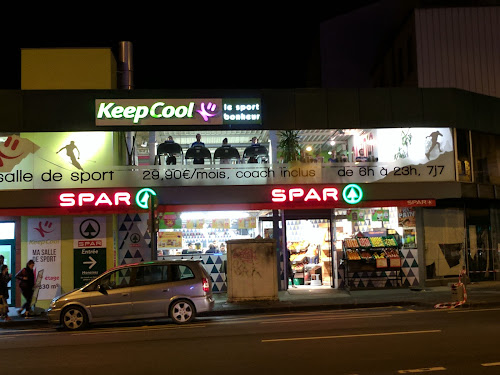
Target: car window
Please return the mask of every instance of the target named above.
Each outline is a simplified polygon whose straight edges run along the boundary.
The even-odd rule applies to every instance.
[[[168,267],[159,265],[151,265],[149,266],[141,266],[136,268],[135,279],[135,286],[147,285],[165,282],[169,281],[168,280]]]
[[[130,268],[124,268],[110,273],[105,276],[101,278],[95,283],[96,287],[99,285],[103,287],[108,290],[117,289],[127,287],[130,285]]]
[[[193,271],[188,266],[184,265],[172,265],[172,280],[175,281],[183,280],[187,279],[191,279],[195,277]]]

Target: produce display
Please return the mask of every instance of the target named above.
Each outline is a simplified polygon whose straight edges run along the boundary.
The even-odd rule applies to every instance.
[[[350,248],[355,248],[359,247],[358,242],[357,240],[352,238],[347,238],[349,239],[345,239],[345,247]]]
[[[370,240],[372,244],[372,247],[384,247],[385,245],[382,239],[382,237],[371,237]]]
[[[353,250],[347,250],[346,253],[349,261],[350,260],[359,260],[361,259],[360,256],[357,251]]]
[[[366,237],[359,237],[358,240],[360,246],[363,247],[371,247],[371,245],[370,240]]]
[[[304,264],[302,263],[298,263],[296,264],[292,264],[291,266],[293,271],[295,272],[299,271],[297,272],[303,272]]]
[[[360,255],[362,259],[369,260],[367,259],[372,259],[372,255],[367,251],[361,251]]]
[[[298,261],[302,261],[306,254],[306,253],[304,250],[303,252],[291,254],[290,257],[290,261],[293,262]]]
[[[387,249],[386,251],[385,249],[386,256],[389,258],[399,258],[399,252],[397,250],[393,249]]]
[[[398,249],[400,245],[394,236],[389,235],[374,237],[357,237],[343,240],[344,259],[341,260],[345,266],[346,283],[350,285],[355,283],[354,279],[369,279],[384,278],[391,281],[390,285],[394,286],[395,281],[397,286],[403,285],[403,273],[401,269],[402,259]],[[372,232],[368,235],[381,233]],[[377,272],[380,271],[388,271],[392,272]],[[383,281],[377,285],[382,285]]]
[[[298,242],[292,242],[288,243],[288,248],[291,252],[296,251],[306,250],[309,246],[309,242],[307,241],[302,241]]]
[[[397,244],[394,238],[392,237],[387,237],[383,239],[384,242],[386,246],[396,247],[397,245]]]

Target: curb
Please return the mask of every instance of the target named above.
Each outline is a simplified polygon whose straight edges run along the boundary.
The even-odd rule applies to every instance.
[[[4,321],[0,322],[0,328],[2,329],[17,328],[21,327],[44,326],[48,326],[49,324],[47,320],[42,318],[24,319],[17,319],[15,318],[10,321],[6,322]]]
[[[353,309],[363,308],[384,307],[410,306],[419,304],[412,301],[406,301],[396,302],[392,301],[390,302],[366,303],[367,302],[356,303],[334,304],[320,304],[298,305],[276,306],[269,306],[241,308],[232,309],[214,310],[210,312],[206,312],[199,315],[200,316],[216,316],[239,315],[250,314],[255,313],[276,312],[304,311],[321,310],[330,310]]]
[[[327,304],[329,303],[309,304],[300,305],[300,304],[276,306],[253,306],[237,308],[233,309],[229,308],[198,314],[203,317],[210,316],[218,316],[239,315],[278,312],[284,312],[324,310],[351,310],[365,308],[413,306],[418,306],[433,310],[436,303],[416,301],[401,301],[397,302],[391,301],[389,302],[380,302],[368,303],[370,302]],[[34,327],[51,326],[49,321],[41,317],[30,319],[14,319],[8,322],[4,321],[0,322],[0,329],[16,328],[23,327]],[[467,309],[493,307],[500,307],[500,301],[492,302],[478,302],[466,303],[457,309]]]

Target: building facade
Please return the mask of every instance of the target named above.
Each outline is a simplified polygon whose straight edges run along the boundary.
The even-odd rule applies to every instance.
[[[495,279],[498,266],[498,194],[499,162],[494,140],[498,137],[499,100],[455,89],[403,89],[317,89],[229,91],[213,90],[186,92],[162,90],[25,90],[0,92],[2,113],[0,184],[2,249],[12,269],[19,270],[30,258],[35,260],[38,275],[43,269],[37,305],[44,308],[56,294],[69,291],[116,265],[154,259],[187,257],[201,259],[214,282],[214,292],[224,292],[227,287],[225,272],[225,241],[263,236],[277,238],[278,284],[284,290],[290,272],[286,264],[289,256],[294,283],[311,287],[418,287],[430,282],[447,282],[465,268],[476,280]],[[279,144],[286,131],[296,131],[302,149],[300,161],[286,162]],[[238,156],[217,157],[225,137]],[[169,135],[180,148],[163,154],[160,145],[169,144]],[[155,195],[158,206],[153,212],[147,204],[149,195]],[[202,142],[208,154],[196,154],[196,141]],[[158,218],[157,231],[150,228]]]

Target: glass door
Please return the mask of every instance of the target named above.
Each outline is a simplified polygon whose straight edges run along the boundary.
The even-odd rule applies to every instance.
[[[293,274],[293,281],[295,286],[302,286],[315,287],[326,286],[330,287],[333,285],[332,268],[331,242],[330,235],[330,219],[298,219],[298,220],[286,219],[286,231],[287,247],[290,254],[291,271]]]
[[[15,222],[0,222],[0,253],[4,258],[4,264],[8,266],[9,273],[12,274],[12,280],[8,283],[9,293],[9,297],[8,302],[9,306],[13,306],[15,303],[15,259]]]

